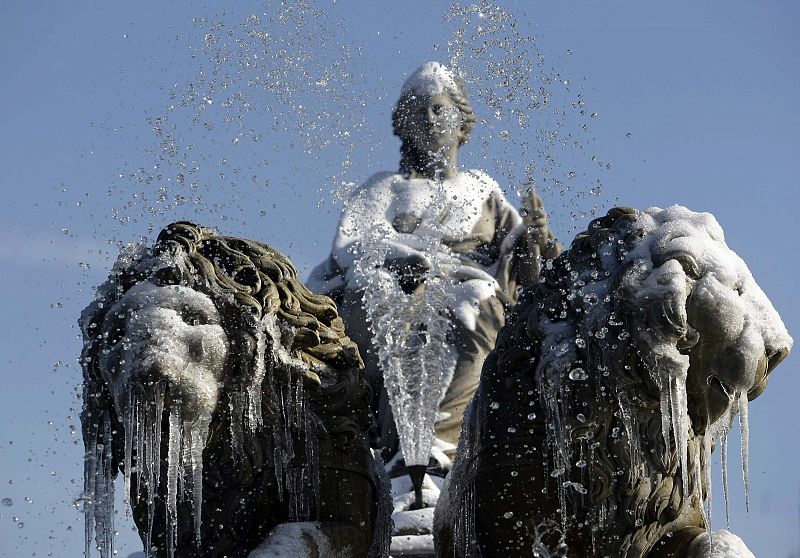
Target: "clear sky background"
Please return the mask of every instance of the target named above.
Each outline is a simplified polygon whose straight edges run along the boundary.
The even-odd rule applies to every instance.
[[[617,204],[641,208],[679,204],[715,214],[730,246],[744,259],[794,335],[800,330],[800,305],[796,294],[800,155],[800,67],[800,4],[792,1],[559,1],[500,2],[511,16],[503,21],[495,7],[457,17],[449,2],[316,0],[313,10],[243,2],[232,8],[193,2],[3,2],[0,6],[0,209],[3,318],[0,327],[0,499],[11,498],[11,505],[0,504],[0,557],[81,555],[84,523],[72,504],[82,487],[77,317],[114,261],[119,244],[152,237],[167,223],[186,218],[234,234],[269,242],[289,255],[304,275],[327,255],[347,185],[397,165],[399,142],[391,135],[390,112],[405,76],[425,60],[456,60],[464,71],[479,120],[472,142],[462,149],[462,166],[485,169],[505,187],[511,200],[526,176],[535,178],[558,236],[567,243],[597,213]],[[800,557],[798,396],[800,384],[796,354],[777,370],[765,394],[751,405],[751,511],[745,514],[737,460],[732,460],[731,526],[760,557]],[[119,515],[121,557],[140,549],[129,522]],[[725,526],[718,470],[715,476],[714,529]],[[513,40],[502,48],[482,42],[505,37]],[[504,75],[520,87],[503,86]]]

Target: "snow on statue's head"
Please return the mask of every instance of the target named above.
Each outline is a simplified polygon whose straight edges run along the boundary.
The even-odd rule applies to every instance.
[[[179,222],[164,228],[152,249],[139,247],[120,257],[111,275],[80,319],[84,337],[84,411],[81,416],[87,453],[86,467],[87,535],[96,528],[97,546],[109,552],[113,527],[113,480],[119,468],[125,475],[125,500],[130,502],[146,548],[153,548],[156,556],[167,556],[169,548],[181,547],[181,556],[191,556],[202,535],[203,555],[211,549],[236,556],[257,545],[276,523],[306,518],[314,504],[315,456],[309,455],[320,423],[328,433],[344,432],[345,437],[364,431],[369,422],[369,390],[364,380],[357,348],[345,335],[333,301],[306,290],[288,258],[264,244],[220,235],[191,223]],[[322,410],[315,408],[316,397],[326,400]],[[288,485],[298,491],[284,498]]]
[[[454,511],[465,502],[478,502],[474,511],[453,518],[457,547],[474,535],[481,541],[504,541],[508,549],[529,548],[539,525],[561,524],[549,545],[567,544],[570,555],[642,557],[670,545],[688,544],[708,523],[712,442],[719,442],[726,462],[726,438],[736,414],[740,416],[746,457],[747,403],[765,390],[769,374],[790,351],[792,342],[780,318],[742,260],[728,248],[714,216],[677,206],[641,211],[618,207],[596,220],[556,259],[545,264],[539,284],[523,293],[484,366],[481,383],[466,416],[453,479]]]
[[[415,151],[421,148],[415,138],[426,135],[426,126],[429,120],[424,113],[429,110],[437,111],[442,109],[436,101],[437,98],[446,98],[455,110],[453,116],[456,133],[456,140],[458,147],[469,140],[476,121],[472,107],[469,102],[464,84],[458,76],[439,62],[426,62],[408,77],[402,88],[400,97],[392,112],[393,133],[402,141],[401,156],[403,160],[421,156]]]

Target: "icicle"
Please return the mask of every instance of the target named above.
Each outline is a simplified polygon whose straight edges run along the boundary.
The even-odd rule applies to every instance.
[[[712,532],[712,523],[713,518],[712,513],[713,494],[712,485],[712,471],[711,454],[713,439],[713,431],[707,430],[706,434],[702,438],[702,453],[701,460],[698,465],[703,477],[703,484],[698,487],[701,498],[701,505],[703,505],[703,495],[705,498],[705,510],[706,528]]]
[[[102,558],[109,558],[113,552],[114,478],[116,465],[113,458],[113,445],[110,412],[104,409],[100,417],[91,417],[99,422],[92,425],[88,433],[89,447],[85,455],[84,474],[85,551],[85,555],[89,557],[91,553],[92,539],[94,534],[95,544]],[[102,445],[100,442],[102,430]]]
[[[689,424],[687,402],[687,398],[685,388],[685,381],[686,379],[685,374],[681,377],[670,377],[668,381],[670,410],[673,434],[675,439],[675,444],[682,473],[682,478],[684,494],[688,494],[689,481],[688,466],[688,436]]]
[[[240,400],[240,395],[232,392],[229,397],[230,428],[233,459],[234,463],[238,463],[242,454],[243,441],[242,420],[243,419],[241,411],[242,406]]]
[[[175,402],[169,410],[168,417],[169,429],[167,463],[167,488],[166,511],[167,555],[172,558],[174,554],[177,540],[177,512],[178,490],[178,476],[180,472],[181,421],[179,404]]]
[[[111,420],[110,413],[106,412],[104,415],[104,450],[102,464],[102,481],[103,497],[100,503],[101,507],[101,514],[103,518],[103,549],[101,553],[102,558],[108,558],[113,555],[114,515],[114,480],[116,469],[116,465],[113,454],[113,444]]]
[[[98,434],[99,430],[96,423],[97,417],[90,417],[91,422],[86,433],[87,447],[84,459],[84,492],[82,496],[85,527],[85,558],[90,558],[95,525],[94,510],[96,487],[97,468],[100,460],[100,452],[98,448]]]
[[[666,381],[662,380],[659,384],[660,398],[661,424],[661,428],[665,446],[665,456],[671,456],[671,450],[670,433],[672,429],[671,407],[670,400],[670,391],[668,386],[669,380],[667,377]],[[686,480],[684,477],[684,495],[686,492]]]
[[[207,419],[201,418],[195,423],[184,424],[185,441],[188,448],[185,452],[184,466],[188,467],[192,496],[192,506],[194,514],[195,537],[198,547],[201,542],[202,508],[203,482],[203,452],[208,433],[209,423]]]
[[[164,409],[164,384],[159,382],[155,385],[154,394],[154,414],[152,426],[153,430],[153,434],[151,450],[151,460],[154,477],[153,482],[154,491],[157,492],[160,482],[160,475],[161,471],[160,462],[161,443],[162,433],[162,420]]]
[[[246,390],[247,396],[247,413],[246,418],[251,434],[263,424],[262,411],[262,383],[266,373],[266,366],[265,361],[266,355],[267,331],[271,334],[273,342],[277,343],[280,339],[280,333],[275,322],[275,317],[267,315],[263,318],[256,329],[256,350],[253,377]]]
[[[134,425],[136,421],[133,392],[130,389],[127,394],[127,404],[124,414],[124,427],[125,431],[124,454],[124,505],[126,517],[130,516],[131,495],[132,457],[133,449]]]
[[[84,460],[84,493],[82,498],[84,506],[85,524],[85,544],[84,553],[88,558],[91,554],[93,538],[102,558],[109,558],[113,551],[114,529],[114,483],[115,465],[113,455],[113,443],[111,429],[111,417],[108,410],[103,410],[100,415],[91,417],[92,423],[87,433],[88,446]],[[102,444],[100,443],[102,430]]]
[[[637,475],[641,468],[641,456],[640,441],[638,433],[636,429],[636,422],[631,411],[631,405],[627,397],[624,393],[620,393],[618,399],[623,422],[626,432],[628,440],[630,454],[631,472]]]
[[[729,489],[728,466],[728,437],[727,432],[721,437],[720,443],[721,447],[721,458],[722,474],[723,492],[725,505],[726,527],[730,527],[729,506]]]
[[[742,468],[745,497],[746,509],[748,513],[750,508],[749,503],[749,432],[748,409],[748,400],[746,391],[742,390],[739,394],[738,398],[740,431],[741,439],[741,446]]]
[[[723,490],[725,503],[726,527],[730,525],[729,508],[729,487],[728,464],[728,437],[729,433],[732,428],[734,419],[738,411],[739,403],[738,393],[729,394],[730,402],[728,409],[718,420],[713,426],[712,432],[714,439],[720,443]]]

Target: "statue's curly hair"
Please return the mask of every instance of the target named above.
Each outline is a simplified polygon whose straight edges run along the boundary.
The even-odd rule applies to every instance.
[[[283,501],[284,490],[274,476],[279,442],[267,426],[248,432],[245,416],[234,416],[234,399],[253,381],[258,348],[257,331],[264,317],[275,316],[282,338],[268,340],[279,349],[288,351],[292,365],[277,362],[261,384],[261,409],[264,423],[282,419],[295,445],[293,467],[308,467],[301,489],[307,502],[301,517],[314,513],[313,489],[321,452],[313,447],[322,437],[334,453],[365,444],[364,434],[370,423],[369,405],[371,394],[357,346],[344,334],[344,325],[332,300],[309,291],[297,277],[297,271],[285,255],[265,244],[219,234],[189,222],[175,222],[162,230],[152,248],[140,248],[120,258],[94,301],[80,317],[85,342],[81,357],[84,376],[84,408],[81,419],[87,453],[86,484],[94,489],[95,506],[108,506],[113,499],[113,479],[123,462],[124,450],[124,428],[100,369],[100,354],[110,341],[101,334],[109,310],[135,284],[146,280],[158,285],[186,285],[210,297],[219,311],[230,345],[220,398],[212,420],[203,460],[214,464],[203,471],[203,550],[194,552],[193,511],[187,501],[178,510],[178,543],[182,556],[244,556],[258,544],[275,524],[293,519],[294,512],[274,503]],[[164,504],[156,505],[155,518],[149,516],[145,498],[134,505],[134,517],[141,533],[153,528],[157,556],[164,555]],[[240,454],[233,449],[231,424],[239,420],[246,437]],[[306,393],[298,404],[309,412],[282,408],[298,393]]]

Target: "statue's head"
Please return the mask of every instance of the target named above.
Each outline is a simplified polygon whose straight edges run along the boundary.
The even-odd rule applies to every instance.
[[[393,111],[392,120],[394,133],[401,139],[401,170],[423,167],[428,159],[449,150],[454,151],[469,140],[475,121],[475,117],[462,82],[453,72],[439,62],[428,62],[419,67],[406,81]]]

